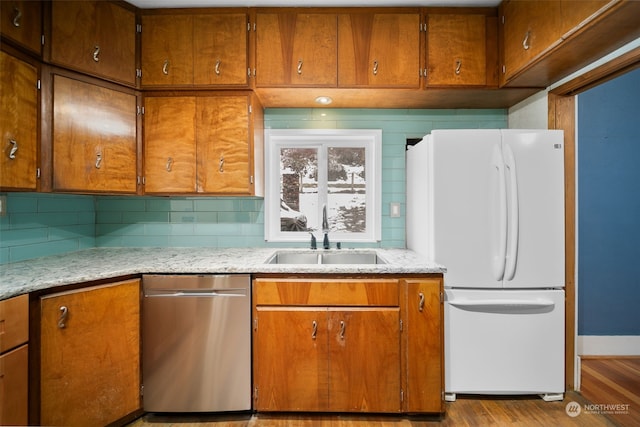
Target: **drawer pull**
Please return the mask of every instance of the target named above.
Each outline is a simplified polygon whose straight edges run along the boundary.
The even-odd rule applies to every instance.
[[[60,316],[58,322],[58,327],[59,329],[63,329],[66,327],[66,323],[65,323],[68,316],[68,309],[66,306],[62,306],[59,308],[60,314]]]
[[[299,59],[297,67],[297,74],[300,75],[302,74],[303,59]]]
[[[167,172],[171,172],[172,171],[173,159],[172,157],[168,157],[167,159],[166,168]]]
[[[96,154],[96,158],[95,167],[96,169],[100,169],[101,168],[102,158],[102,154],[101,152],[97,152]]]
[[[425,297],[423,293],[421,292],[417,295],[419,295],[419,304],[418,308],[420,312],[423,312],[424,308],[425,301]]]
[[[456,64],[455,73],[457,75],[459,75],[461,71],[461,67],[462,63],[461,60],[456,60]]]
[[[344,321],[340,321],[340,339],[343,340],[344,340],[345,335],[346,325]]]
[[[315,340],[317,336],[317,321],[313,320],[315,321],[312,321],[312,332],[311,336],[313,340]]]
[[[96,62],[99,62],[100,47],[97,44],[94,48],[93,56],[93,60]]]
[[[522,45],[525,50],[528,50],[530,47],[529,41],[530,35],[530,31],[527,31],[523,40]]]
[[[164,61],[162,69],[162,72],[164,75],[168,75],[169,73],[169,61],[168,59]]]
[[[220,75],[220,69],[221,61],[219,58],[216,62],[215,67],[215,73],[216,75]]]
[[[378,69],[379,64],[377,60],[374,60],[373,65],[373,75],[377,75]]]
[[[224,172],[224,165],[225,159],[224,161],[224,156],[221,156],[219,162],[219,172],[222,173]]]
[[[13,160],[16,159],[16,154],[18,150],[18,146],[17,141],[13,139],[9,139],[9,142],[12,146],[10,150],[8,155],[9,159]]]
[[[15,27],[19,27],[21,26],[21,22],[20,22],[22,17],[22,13],[19,8],[15,7],[14,6],[14,10],[15,14],[13,19],[12,22]]]

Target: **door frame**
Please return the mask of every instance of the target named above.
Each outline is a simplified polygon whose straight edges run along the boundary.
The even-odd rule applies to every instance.
[[[640,46],[627,52],[550,90],[548,94],[548,129],[564,129],[565,157],[565,289],[566,294],[565,321],[565,386],[567,390],[576,390],[576,351],[575,347],[576,335],[576,312],[577,308],[576,293],[576,183],[576,95],[640,67]]]

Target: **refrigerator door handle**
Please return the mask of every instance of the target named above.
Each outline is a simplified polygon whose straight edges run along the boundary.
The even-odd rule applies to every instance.
[[[499,144],[495,144],[493,149],[492,156],[492,165],[497,176],[498,192],[498,214],[499,220],[497,234],[498,232],[498,251],[493,257],[493,271],[495,280],[502,281],[504,277],[505,269],[505,262],[507,247],[507,194],[505,178],[504,163],[502,153]]]
[[[469,300],[464,300],[459,300],[447,301],[450,305],[464,310],[484,312],[503,312],[507,311],[511,312],[515,311],[536,310],[547,310],[552,309],[555,305],[553,301],[544,299],[529,300],[525,299],[491,299]]]
[[[505,165],[508,172],[508,177],[510,185],[509,198],[509,209],[510,215],[508,221],[508,251],[506,255],[506,263],[505,280],[512,280],[515,275],[517,263],[519,231],[519,207],[518,194],[517,173],[515,159],[512,149],[509,145],[505,145],[504,149]]]

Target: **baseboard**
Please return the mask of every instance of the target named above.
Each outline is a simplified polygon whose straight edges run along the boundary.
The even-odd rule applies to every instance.
[[[640,335],[635,336],[578,336],[577,345],[577,354],[582,357],[587,356],[640,356]]]

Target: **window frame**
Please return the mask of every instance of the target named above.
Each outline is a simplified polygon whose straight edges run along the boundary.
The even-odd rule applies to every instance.
[[[281,231],[280,222],[280,182],[281,178],[280,159],[281,148],[324,148],[326,153],[328,147],[361,147],[365,148],[366,231],[361,233],[329,231],[330,241],[337,242],[377,243],[381,241],[381,234],[382,146],[382,130],[378,129],[265,129],[265,241],[270,242],[307,242],[311,239],[308,233],[296,231]],[[328,195],[327,174],[318,170],[318,180],[319,212]],[[316,237],[321,237],[322,231],[319,227],[314,230]],[[321,155],[319,150],[318,157],[320,163]],[[322,213],[318,212],[319,219]]]

